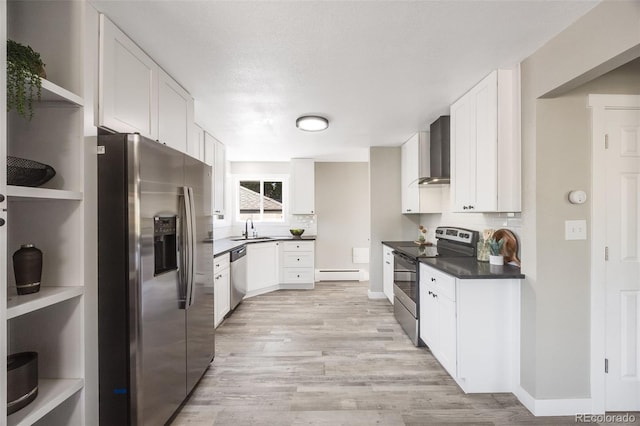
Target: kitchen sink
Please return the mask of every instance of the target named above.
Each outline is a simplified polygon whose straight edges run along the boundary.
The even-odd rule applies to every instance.
[[[232,236],[231,241],[261,241],[274,239],[271,237],[247,237],[249,238],[241,237],[233,237]]]

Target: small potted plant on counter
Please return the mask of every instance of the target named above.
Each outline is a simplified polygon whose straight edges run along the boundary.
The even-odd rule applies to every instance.
[[[490,252],[489,261],[491,265],[504,265],[504,258],[502,254],[502,250],[504,243],[504,238],[497,241],[493,237],[486,240],[489,246]]]

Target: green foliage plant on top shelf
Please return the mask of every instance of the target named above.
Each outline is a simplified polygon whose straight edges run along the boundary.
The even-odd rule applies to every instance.
[[[14,109],[21,115],[30,120],[33,116],[33,100],[37,98],[38,102],[41,98],[41,78],[46,78],[44,67],[45,65],[41,59],[39,53],[34,51],[30,46],[23,45],[12,40],[7,40],[7,111]]]

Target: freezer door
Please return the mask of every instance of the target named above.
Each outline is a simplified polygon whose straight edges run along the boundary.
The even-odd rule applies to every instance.
[[[139,169],[137,202],[139,215],[138,226],[139,240],[140,282],[138,299],[139,337],[135,343],[138,356],[136,364],[138,387],[136,398],[138,409],[138,425],[163,425],[178,408],[186,396],[185,311],[185,290],[186,284],[181,276],[184,271],[182,247],[184,243],[184,235],[180,232],[184,219],[182,209],[184,173],[184,158],[182,154],[152,141],[139,138],[136,147],[136,161]],[[177,230],[175,253],[163,253],[164,257],[176,255],[177,268],[158,273],[155,267],[154,235],[158,236],[158,229],[154,234],[154,218],[175,217]]]
[[[189,297],[186,311],[187,315],[186,325],[187,345],[187,393],[191,392],[208,367],[214,356],[214,315],[213,244],[205,240],[210,240],[210,234],[213,230],[211,211],[212,181],[212,171],[211,167],[195,159],[185,156],[185,185],[190,188],[194,230],[194,264],[195,273],[190,284]]]

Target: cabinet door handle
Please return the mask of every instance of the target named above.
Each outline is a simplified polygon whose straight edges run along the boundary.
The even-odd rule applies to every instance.
[[[434,293],[431,295],[435,298],[439,297],[438,296],[438,295]]]
[[[428,294],[430,295],[434,294],[430,291],[428,291]]]
[[[405,211],[410,212],[412,211],[412,209],[408,209]]]
[[[436,280],[436,278],[432,277],[431,280],[433,282],[437,281]]]

